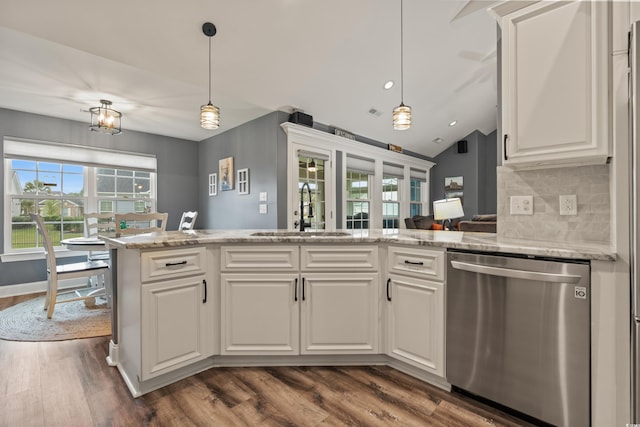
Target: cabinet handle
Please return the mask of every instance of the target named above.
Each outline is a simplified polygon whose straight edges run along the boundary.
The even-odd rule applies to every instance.
[[[387,299],[388,301],[392,301],[392,299],[390,295],[390,290],[391,278],[388,278],[386,285],[386,293]]]
[[[298,300],[298,279],[296,276],[294,283],[294,301],[297,302]]]
[[[405,264],[416,265],[423,265],[425,264],[421,261],[415,262],[407,260],[404,261]]]
[[[508,160],[507,149],[507,142],[508,136],[506,133],[504,136],[503,143],[504,149],[503,153],[504,157],[504,160]]]
[[[166,263],[165,266],[167,267],[181,265],[186,265],[187,263],[187,261],[185,259],[184,261],[172,263]]]
[[[203,279],[202,281],[204,290],[203,304],[207,302],[207,284],[206,280]]]
[[[302,281],[302,301],[305,301],[305,279],[303,276]]]

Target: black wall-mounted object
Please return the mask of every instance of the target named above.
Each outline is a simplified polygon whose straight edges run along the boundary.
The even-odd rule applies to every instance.
[[[462,140],[457,142],[457,149],[458,153],[467,153],[468,151],[467,140]]]
[[[311,127],[313,126],[313,117],[310,115],[300,112],[295,112],[291,114],[290,113],[289,122],[306,126]]]

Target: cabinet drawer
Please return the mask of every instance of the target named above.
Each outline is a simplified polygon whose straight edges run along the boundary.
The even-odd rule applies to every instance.
[[[146,252],[141,253],[141,281],[144,282],[177,278],[206,273],[206,251],[205,247],[191,247],[189,248],[165,250]]]
[[[444,281],[444,250],[430,249],[420,249],[390,246],[388,252],[388,263],[389,271],[391,272],[413,276],[426,279]]]
[[[378,248],[375,246],[303,246],[301,249],[301,270],[332,271],[376,271],[378,262]]]
[[[221,248],[221,269],[224,271],[236,271],[240,272],[259,271],[297,271],[299,267],[299,252],[297,246],[290,246],[270,245],[268,246],[239,246],[235,247],[229,246]]]

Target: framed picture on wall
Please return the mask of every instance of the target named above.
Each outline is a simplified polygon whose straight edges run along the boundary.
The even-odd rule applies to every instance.
[[[444,187],[445,191],[458,191],[463,189],[463,178],[462,176],[459,176],[455,177],[445,177]]]
[[[228,157],[219,160],[219,162],[220,187],[221,191],[232,190],[234,187],[234,168],[233,157]]]
[[[452,198],[459,198],[461,202],[462,205],[464,205],[463,196],[463,191],[451,191],[449,192],[445,192],[445,198],[449,199]]]

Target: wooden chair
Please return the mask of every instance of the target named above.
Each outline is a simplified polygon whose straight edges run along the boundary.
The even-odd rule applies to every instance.
[[[111,282],[111,278],[109,264],[101,260],[59,265],[57,265],[52,242],[48,231],[41,216],[37,214],[31,213],[30,216],[35,223],[38,231],[42,237],[42,242],[47,264],[47,292],[44,307],[47,312],[47,317],[51,320],[54,310],[56,304],[80,300],[86,300],[93,299],[97,296],[107,295]],[[90,286],[86,286],[82,288],[58,292],[58,284],[60,280],[79,278],[90,278],[97,275],[102,276],[105,286],[100,288],[95,288]],[[74,296],[70,298],[58,299],[59,296],[67,295],[72,293]]]
[[[116,236],[139,234],[166,230],[168,214],[155,212],[156,213],[135,213],[115,214]],[[160,225],[158,225],[158,221],[160,221]],[[155,225],[151,226],[153,222]]]
[[[178,230],[182,231],[193,230],[198,213],[197,211],[187,211],[182,214]]]
[[[116,226],[114,218],[114,213],[85,213],[84,217],[85,225],[85,237],[94,238],[98,237],[100,234],[105,235],[109,234],[112,235],[116,232]],[[88,260],[109,260],[109,251],[89,251],[88,256]]]

